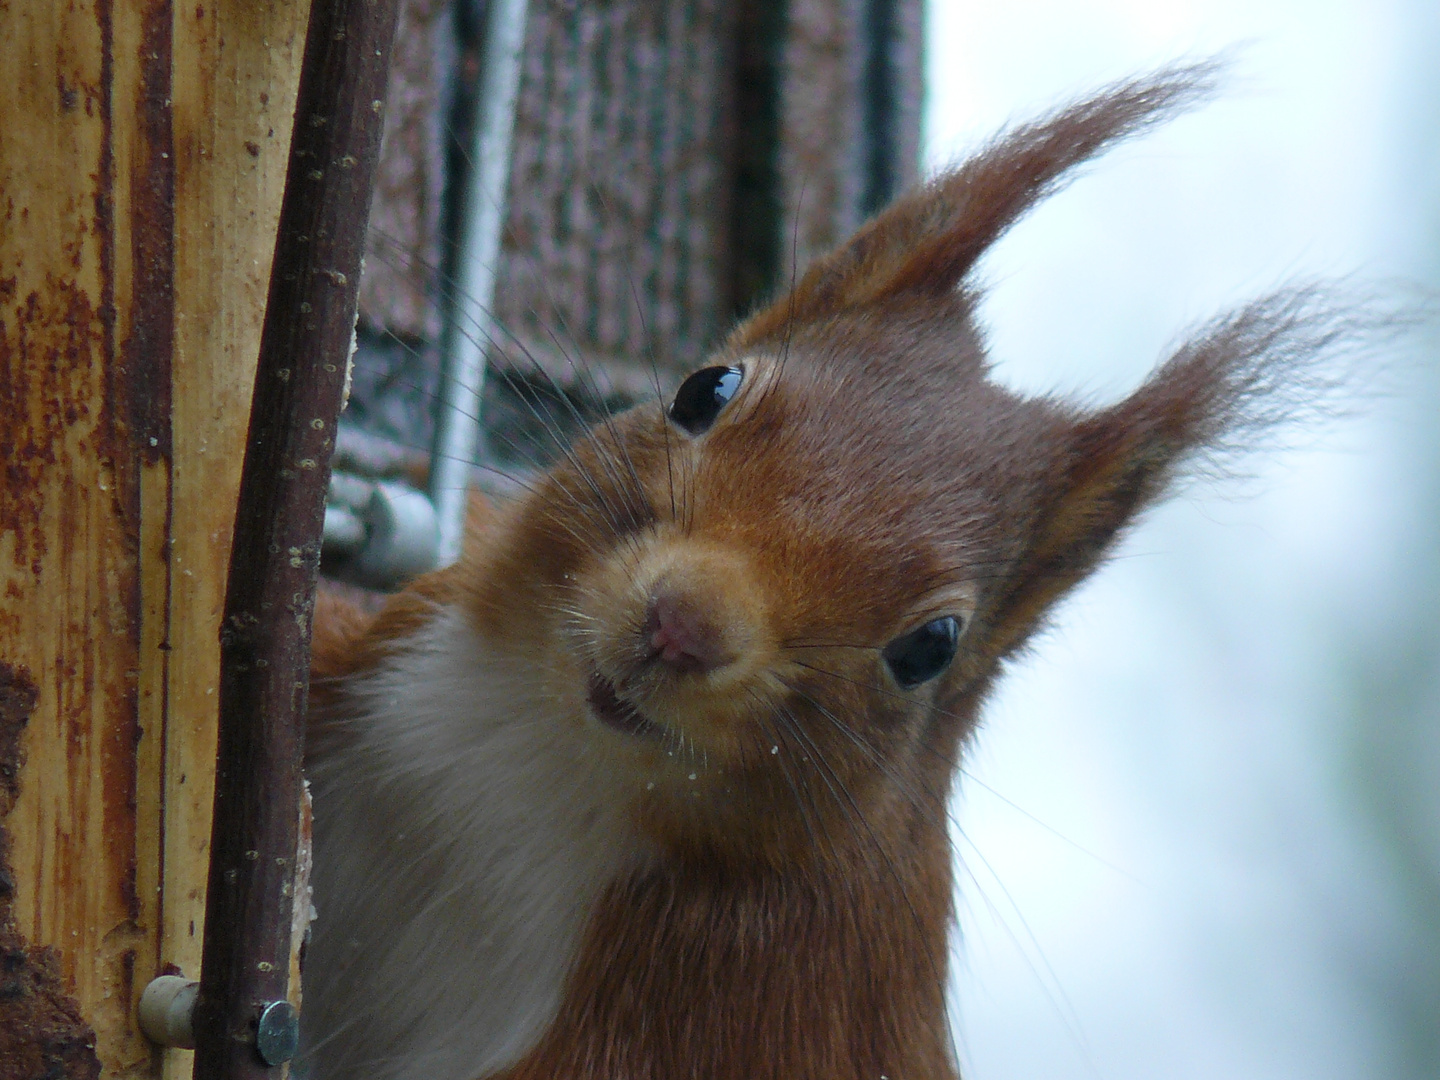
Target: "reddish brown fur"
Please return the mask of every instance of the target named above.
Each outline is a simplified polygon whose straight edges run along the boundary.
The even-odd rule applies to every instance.
[[[794,323],[823,319],[840,311],[867,308],[903,296],[945,299],[978,259],[1019,216],[1052,192],[1074,166],[1123,138],[1163,119],[1211,90],[1217,67],[1209,62],[1116,86],[1043,122],[1014,130],[984,153],[902,197],[835,252],[811,265],[792,294],[737,328],[731,343],[740,348],[782,337]]]
[[[943,1000],[953,884],[944,809],[959,752],[1003,660],[1023,644],[1056,600],[1097,566],[1123,528],[1160,495],[1181,464],[1264,414],[1265,395],[1333,341],[1306,294],[1279,295],[1251,306],[1184,348],[1127,401],[1099,412],[1015,396],[991,384],[964,277],[987,246],[1077,163],[1203,93],[1211,73],[1203,65],[1125,84],[1001,140],[977,158],[903,199],[806,274],[792,293],[741,326],[712,363],[746,365],[746,384],[704,438],[692,440],[650,406],[599,427],[527,498],[490,523],[456,570],[419,582],[367,625],[323,606],[316,642],[317,754],[343,746],[344,679],[378,664],[446,602],[464,604],[482,636],[521,657],[555,655],[557,597],[602,624],[586,661],[709,751],[715,766],[682,793],[664,762],[637,748],[636,768],[658,780],[635,796],[632,821],[659,853],[655,866],[610,886],[594,908],[555,1023],[506,1080],[675,1078],[935,1078],[955,1075]],[[706,606],[723,646],[754,661],[740,693],[714,676],[658,670],[626,643],[637,629],[624,585],[670,558],[687,604]],[[943,676],[907,692],[886,678],[878,650],[906,630],[951,612],[966,618],[959,655]]]
[[[717,865],[681,865],[624,883],[601,898],[560,1015],[545,1039],[523,1063],[502,1075],[508,1080],[551,1080],[556,1077],[617,1077],[658,1080],[694,1075],[712,1080],[789,1080],[796,1077],[942,1077],[952,1074],[939,973],[950,912],[948,903],[926,904],[947,891],[949,850],[942,831],[914,822],[925,844],[895,870],[905,878],[909,900],[885,874],[877,874],[861,852],[850,853],[861,873],[739,873]]]

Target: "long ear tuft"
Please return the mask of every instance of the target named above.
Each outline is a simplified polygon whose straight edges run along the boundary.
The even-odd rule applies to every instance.
[[[979,257],[1025,212],[1059,187],[1068,171],[1120,140],[1164,120],[1211,93],[1223,63],[1211,60],[1173,67],[1112,86],[1041,121],[1013,129],[970,160],[897,200],[841,247],[813,263],[793,290],[737,328],[730,341],[740,348],[783,337],[790,327],[909,295],[942,296],[954,290]]]
[[[1228,471],[1239,453],[1248,453],[1290,431],[1337,412],[1340,391],[1348,395],[1359,383],[1359,361],[1427,317],[1418,309],[1391,310],[1375,300],[1337,299],[1330,287],[1304,286],[1276,292],[1210,324],[1177,350],[1138,390],[1116,405],[1078,418],[1043,483],[1043,506],[1026,551],[1010,580],[1009,594],[997,605],[999,653],[1022,641],[1052,602],[1091,572],[1135,517],[1165,494],[1179,476],[1207,469]]]
[[[1079,455],[1093,457],[1094,450],[1083,445],[1092,438],[1108,444],[1118,437],[1148,446],[1147,455],[1164,458],[1164,468],[1147,482],[1164,487],[1178,471],[1208,467],[1225,472],[1233,461],[1296,429],[1307,429],[1336,410],[1338,393],[1356,386],[1356,361],[1414,322],[1409,314],[1386,309],[1379,301],[1345,298],[1334,285],[1306,284],[1276,291],[1208,324],[1183,344],[1132,395],[1081,424]]]

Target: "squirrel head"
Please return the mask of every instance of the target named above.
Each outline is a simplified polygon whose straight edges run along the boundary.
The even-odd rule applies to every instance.
[[[1208,325],[1120,403],[1094,410],[1051,398],[1023,398],[990,381],[970,273],[984,251],[1079,163],[1207,94],[1216,68],[1203,63],[1124,83],[998,139],[975,157],[900,199],[738,329],[672,399],[605,420],[571,449],[474,553],[472,607],[483,630],[536,672],[538,686],[628,779],[638,826],[661,846],[687,856],[795,866],[845,860],[923,819],[940,829],[958,752],[1003,661],[1024,644],[1057,601],[1099,565],[1128,525],[1197,458],[1272,423],[1314,389],[1314,360],[1347,334],[1344,321],[1310,290],[1276,293]]]

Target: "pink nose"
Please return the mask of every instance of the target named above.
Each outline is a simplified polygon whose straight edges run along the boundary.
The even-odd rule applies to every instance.
[[[731,658],[718,628],[705,614],[684,598],[662,591],[651,600],[645,628],[652,657],[680,672],[704,673],[725,665]]]

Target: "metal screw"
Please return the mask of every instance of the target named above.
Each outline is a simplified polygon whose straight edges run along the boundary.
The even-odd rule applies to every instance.
[[[266,1065],[277,1066],[290,1060],[297,1050],[299,1038],[298,1013],[288,1001],[282,1000],[266,1004],[260,1013],[256,1036],[256,1048]]]

